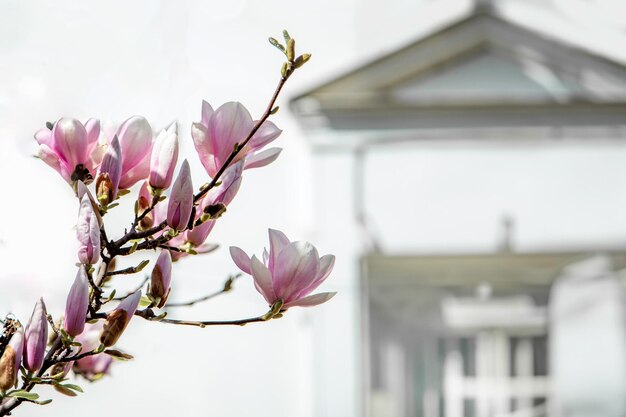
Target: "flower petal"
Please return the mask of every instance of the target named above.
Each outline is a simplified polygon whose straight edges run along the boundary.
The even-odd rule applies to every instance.
[[[218,164],[224,163],[233,150],[235,143],[239,143],[243,141],[249,133],[253,126],[252,118],[246,108],[240,102],[228,102],[219,107],[212,115],[210,119],[208,128],[209,136],[213,144],[214,153]]]
[[[214,177],[218,170],[215,162],[213,144],[210,139],[207,128],[200,123],[193,123],[191,133],[195,148],[201,162],[208,174],[212,177]]]
[[[268,259],[268,268],[273,272],[276,258],[283,248],[291,243],[290,241],[284,233],[278,230],[272,229],[268,229],[269,238],[270,244],[270,249]]]
[[[320,258],[320,261],[318,273],[314,281],[308,286],[301,291],[297,296],[303,296],[309,294],[317,288],[324,282],[331,272],[334,266],[335,260],[335,255],[325,255]]]
[[[317,251],[313,245],[307,242],[293,242],[285,247],[279,252],[272,269],[275,294],[286,303],[293,301],[300,296],[304,295],[303,290],[311,284],[317,276],[319,268],[319,256]]]
[[[87,133],[81,122],[75,119],[65,118],[60,118],[54,126],[52,133],[54,144],[54,149],[62,160],[66,161],[72,171],[78,164],[83,164],[87,162],[88,158]]]
[[[144,160],[150,153],[152,146],[152,130],[147,120],[141,116],[133,116],[124,122],[117,131],[117,136],[119,140],[122,151],[122,172],[125,174]]]
[[[201,123],[206,127],[208,127],[210,118],[214,112],[213,108],[212,107],[207,101],[203,100],[202,102],[201,119]]]
[[[283,132],[273,122],[269,121],[265,121],[253,136],[249,143],[249,147],[254,150],[255,149],[259,149],[263,147],[277,138]]]
[[[277,159],[279,155],[283,148],[271,148],[246,158],[245,163],[244,169],[249,169],[262,167],[267,165],[271,163]]]
[[[284,305],[283,308],[285,309],[298,306],[301,307],[309,307],[321,304],[329,300],[336,295],[336,292],[328,292],[324,293],[320,293],[308,296],[294,301]]]
[[[229,249],[232,258],[235,263],[241,270],[250,275],[252,275],[251,268],[251,261],[249,256],[239,247],[231,246]]]
[[[271,306],[277,299],[273,286],[271,272],[254,256],[253,256],[250,263],[250,267],[256,288],[264,297]]]
[[[49,147],[53,147],[52,140],[53,142],[52,135],[52,131],[47,128],[42,128],[36,132],[34,136],[37,143],[41,145],[45,144]]]

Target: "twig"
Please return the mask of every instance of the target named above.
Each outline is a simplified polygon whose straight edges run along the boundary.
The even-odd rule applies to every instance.
[[[113,300],[119,301],[123,300],[133,294],[142,289],[146,283],[150,280],[150,276],[146,275],[142,281],[140,285],[138,285],[135,289],[123,296],[113,298]]]
[[[239,273],[230,277],[226,280],[222,289],[213,293],[185,302],[174,303],[170,303],[166,304],[165,308],[176,307],[185,307],[194,305],[194,304],[209,300],[232,290],[234,281],[243,275]]]

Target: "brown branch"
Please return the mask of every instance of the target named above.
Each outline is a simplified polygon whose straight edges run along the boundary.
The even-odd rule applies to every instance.
[[[234,281],[243,275],[239,273],[230,277],[226,280],[222,289],[218,291],[212,293],[186,302],[172,303],[167,303],[165,307],[167,308],[174,307],[185,307],[194,305],[194,304],[209,300],[232,290]]]

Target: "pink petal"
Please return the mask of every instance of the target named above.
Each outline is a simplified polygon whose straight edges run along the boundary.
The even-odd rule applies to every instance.
[[[119,185],[119,189],[128,189],[133,186],[137,182],[145,180],[149,175],[150,169],[150,152],[148,152],[140,162],[131,169],[125,172],[122,168],[122,175],[120,179]],[[122,149],[122,159],[124,159],[124,154]]]
[[[53,147],[52,142],[52,131],[47,128],[44,128],[37,131],[34,136],[36,141],[41,145],[46,145],[49,147]]]
[[[50,148],[46,144],[41,144],[38,150],[37,156],[56,171],[61,174],[65,181],[70,182],[71,173],[68,172],[66,163],[61,161],[56,153]]]
[[[221,203],[227,206],[233,200],[239,189],[242,181],[241,175],[243,170],[243,162],[240,161],[226,169],[224,173],[221,177],[221,184],[209,191],[203,200],[203,207],[217,203]]]
[[[195,252],[199,254],[204,254],[212,252],[219,248],[219,244],[209,243],[203,243],[203,244],[194,248]]]
[[[270,245],[270,248],[268,260],[268,268],[273,272],[276,259],[278,255],[284,247],[290,244],[290,241],[283,232],[273,229],[268,229]]]
[[[319,256],[317,251],[314,246],[307,242],[293,242],[282,249],[278,255],[272,271],[274,284],[274,289],[278,297],[282,299],[285,303],[289,303],[299,296],[303,295],[302,290],[309,286],[316,278],[319,268]]]
[[[249,169],[262,167],[267,165],[271,163],[277,159],[279,155],[283,148],[271,148],[246,158],[245,165],[244,169]]]
[[[302,296],[310,293],[318,287],[324,282],[331,272],[334,266],[335,260],[335,255],[325,255],[320,258],[320,264],[318,273],[314,281],[308,286],[301,291],[297,296]]]
[[[250,268],[251,262],[250,257],[241,249],[239,247],[231,246],[229,249],[232,258],[236,265],[244,272],[252,276],[251,267]]]
[[[214,112],[213,108],[212,107],[207,101],[203,100],[202,102],[201,119],[201,123],[206,127],[208,127],[210,118]]]
[[[125,174],[146,159],[146,155],[149,156],[152,146],[152,130],[148,122],[144,117],[138,116],[133,116],[124,122],[117,131],[117,136],[119,140],[122,151],[122,172]]]
[[[250,132],[253,126],[252,118],[246,108],[240,102],[230,102],[222,105],[214,112],[210,119],[208,129],[210,139],[213,144],[214,153],[218,164],[224,163],[233,150],[235,143],[241,143],[247,136]]]
[[[195,227],[191,230],[185,232],[186,236],[186,240],[192,243],[196,247],[201,245],[205,241],[215,225],[216,221],[214,220],[209,220]]]
[[[299,299],[284,305],[283,308],[285,309],[298,306],[301,307],[309,307],[321,304],[329,300],[336,295],[336,292],[328,292],[324,293],[320,293],[301,298]]]
[[[259,149],[263,147],[277,138],[283,132],[273,122],[269,121],[265,121],[260,127],[249,142],[250,149]]]
[[[273,304],[277,299],[276,295],[273,288],[272,281],[272,276],[269,270],[260,262],[256,256],[253,256],[250,263],[250,267],[254,281],[256,289],[261,293],[269,304]]]
[[[67,162],[67,163],[72,172],[77,165],[86,163],[89,159],[88,154],[87,133],[81,122],[77,120],[68,118],[61,118],[54,126],[52,133],[55,150],[61,159]]]
[[[192,137],[196,151],[202,164],[207,172],[212,177],[214,177],[218,170],[215,162],[213,145],[209,138],[208,129],[200,123],[192,123]]]
[[[87,138],[88,151],[89,155],[93,150],[98,142],[101,130],[99,118],[98,120],[93,118],[88,120],[85,124],[86,133],[87,133],[86,140]]]

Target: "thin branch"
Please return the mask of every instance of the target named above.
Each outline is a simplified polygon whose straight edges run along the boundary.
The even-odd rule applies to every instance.
[[[135,289],[123,296],[113,298],[113,300],[119,301],[123,300],[133,294],[142,289],[149,280],[150,280],[150,276],[146,275],[142,281],[140,285],[138,285]]]
[[[243,275],[239,273],[230,277],[226,280],[222,289],[218,291],[212,293],[186,302],[172,303],[166,304],[165,308],[176,307],[185,307],[194,305],[194,304],[209,300],[232,290],[234,281]]]

